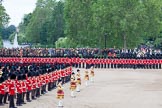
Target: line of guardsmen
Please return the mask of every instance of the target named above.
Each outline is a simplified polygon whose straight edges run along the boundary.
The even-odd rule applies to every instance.
[[[35,70],[30,71],[27,73],[23,74],[19,74],[11,73],[7,78],[3,75],[4,76],[0,76],[0,106],[4,106],[4,104],[8,104],[7,101],[8,99],[9,103],[9,108],[16,108],[15,105],[14,100],[16,96],[16,105],[18,106],[22,106],[22,104],[26,104],[25,101],[25,96],[27,102],[31,102],[31,100],[35,100],[35,99],[40,97],[41,95],[47,93],[45,92],[50,91],[55,88],[59,80],[61,79],[62,83],[63,84],[69,81],[70,81],[72,71],[72,67],[68,66],[63,69],[58,70],[54,70],[50,66],[45,70],[41,71],[41,69],[34,71]],[[30,67],[29,68],[30,70]]]
[[[11,58],[0,58],[0,62],[3,63],[8,63],[13,62],[11,63],[16,63],[21,61],[23,63],[30,63],[28,64],[35,63],[45,63],[54,64],[52,63],[61,64],[67,64],[72,65],[72,66],[81,68],[82,67],[84,68],[88,66],[89,67],[93,65],[96,68],[132,68],[137,69],[135,68],[150,69],[161,69],[162,61],[162,59],[144,59],[138,59],[140,58],[134,59],[125,59],[119,58],[115,59],[101,58],[91,58],[87,59],[83,58],[65,58],[15,58],[9,57]]]
[[[0,58],[0,62],[3,63],[9,63],[11,62],[16,63],[21,61],[23,63],[45,63],[54,64],[52,63],[66,64],[66,63],[73,66],[81,68],[82,67],[84,68],[90,65],[90,66],[94,65],[95,68],[134,68],[151,69],[161,69],[162,61],[161,59],[143,59],[138,59],[140,58],[134,59],[125,59],[119,58],[115,59],[101,58],[91,58],[87,59],[83,58],[51,58],[15,58],[9,57],[11,58]]]
[[[152,59],[86,59],[85,61],[81,63],[82,62],[76,63],[76,62],[72,64],[75,68],[76,67],[82,68],[80,67],[87,68],[91,68],[89,67],[94,66],[94,68],[115,68],[113,69],[121,68],[121,69],[125,68],[140,69],[161,69],[162,67],[162,60]]]

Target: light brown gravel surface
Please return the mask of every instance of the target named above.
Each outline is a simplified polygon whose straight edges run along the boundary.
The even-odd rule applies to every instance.
[[[84,80],[83,78],[85,69],[80,69],[82,74],[82,79],[81,92],[76,92],[76,98],[71,98],[70,96],[69,83],[65,85],[64,84],[65,98],[63,101],[64,108],[162,108],[162,70],[145,70],[139,69],[135,70],[131,69],[95,69],[95,82],[90,84],[87,88],[85,85]],[[37,99],[18,108],[57,108],[57,105],[58,101],[56,98],[56,88],[55,90],[51,91]],[[4,106],[0,106],[0,108],[8,108],[8,105]],[[76,69],[73,70],[76,72]]]

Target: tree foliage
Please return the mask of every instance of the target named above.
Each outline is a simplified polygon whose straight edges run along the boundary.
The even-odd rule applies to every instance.
[[[4,0],[0,0],[0,47],[2,47],[2,29],[7,26],[8,23],[10,18],[9,19],[9,15],[7,14],[5,9],[3,5],[2,6],[2,1]]]
[[[50,44],[55,44],[58,38],[63,37],[64,37],[64,22],[63,13],[64,3],[60,1],[58,2],[57,2],[54,0],[38,0],[36,4],[36,7],[33,13],[31,13],[25,16],[23,20],[19,26],[20,30],[20,32],[24,34],[23,36],[25,36],[27,42],[43,44],[43,45]]]
[[[16,33],[16,27],[13,25],[11,25],[7,27],[3,27],[2,30],[2,38],[4,39],[8,39],[12,33],[13,34],[15,31]]]
[[[24,17],[23,21],[19,24],[21,36],[23,36],[22,40],[34,43],[38,43],[44,45],[53,45],[63,40],[69,40],[70,44],[66,43],[68,47],[95,47],[104,48],[106,39],[106,47],[127,48],[132,48],[137,46],[142,43],[143,43],[147,40],[151,39],[155,40],[156,44],[161,43],[158,41],[162,38],[160,33],[162,28],[161,25],[161,20],[162,16],[161,12],[162,6],[162,0],[66,0],[62,1],[50,0],[38,0],[34,12],[29,14]]]

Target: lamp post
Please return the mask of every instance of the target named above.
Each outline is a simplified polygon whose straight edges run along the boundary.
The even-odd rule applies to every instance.
[[[107,33],[104,34],[105,42],[105,50],[107,46],[106,47],[107,41]]]

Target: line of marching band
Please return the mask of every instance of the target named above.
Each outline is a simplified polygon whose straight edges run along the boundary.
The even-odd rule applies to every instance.
[[[22,104],[26,104],[25,101],[30,102],[38,98],[42,95],[51,90],[58,86],[58,90],[61,90],[59,91],[58,92],[58,99],[62,99],[63,98],[62,87],[61,85],[69,81],[70,81],[72,71],[72,67],[71,66],[60,70],[56,70],[54,71],[51,69],[50,68],[43,72],[44,73],[34,72],[28,72],[27,74],[23,74],[17,75],[15,73],[11,74],[9,78],[7,79],[5,79],[2,75],[0,78],[0,106],[5,106],[3,105],[8,104],[7,101],[9,101],[9,108],[16,108],[15,106],[22,106]],[[61,84],[60,82],[61,79]],[[26,96],[26,101],[25,99]],[[15,104],[16,101],[16,105]]]
[[[82,83],[81,83],[82,81],[80,71],[78,68],[76,73],[73,72],[71,76],[70,85],[69,90],[70,88],[70,95],[73,99],[74,98],[76,97],[75,92],[80,92],[80,87]],[[90,70],[86,69],[84,74],[85,86],[88,86],[90,82],[93,83],[94,83],[94,76],[95,76],[94,72],[94,68],[92,67],[91,66]],[[64,92],[63,87],[61,81],[59,81],[59,84],[57,86],[57,99],[59,100],[58,103],[58,107],[63,107]]]

